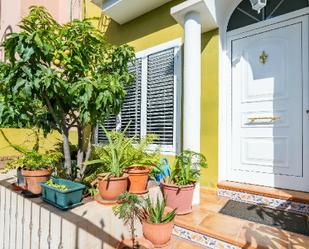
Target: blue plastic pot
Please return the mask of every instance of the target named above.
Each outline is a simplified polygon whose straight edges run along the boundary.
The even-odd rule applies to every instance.
[[[45,183],[41,183],[42,191],[42,196],[43,200],[59,208],[64,210],[77,206],[81,204],[82,195],[85,188],[85,186],[79,183],[74,182],[69,180],[62,179],[58,178],[60,179],[53,179],[53,182],[56,184],[64,185],[68,187],[68,189],[64,191],[54,188],[50,186]]]

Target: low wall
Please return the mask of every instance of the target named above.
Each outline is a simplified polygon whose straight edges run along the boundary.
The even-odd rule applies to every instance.
[[[68,211],[61,211],[45,203],[39,198],[27,199],[10,189],[10,182],[16,180],[12,176],[0,174],[0,248],[3,249],[67,249],[108,249],[115,248],[119,240],[129,236],[127,228],[123,225],[122,221],[118,219],[113,215],[111,207],[102,205],[92,201]],[[137,230],[137,234],[141,234],[141,227],[138,223]]]

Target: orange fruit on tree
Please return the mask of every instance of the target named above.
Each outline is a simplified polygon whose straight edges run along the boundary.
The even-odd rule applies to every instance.
[[[53,64],[57,66],[60,65],[61,61],[59,59],[55,59],[53,62]]]
[[[66,55],[70,55],[70,49],[69,51],[68,49],[64,51],[65,56]]]

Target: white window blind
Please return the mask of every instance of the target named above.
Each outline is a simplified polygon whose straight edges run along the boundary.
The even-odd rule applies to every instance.
[[[121,129],[123,130],[130,122],[130,124],[127,130],[127,135],[131,137],[136,136],[134,137],[139,138],[141,133],[141,73],[142,75],[141,68],[141,59],[137,59],[135,65],[129,66],[129,71],[134,73],[135,78],[135,82],[129,86],[126,90],[127,92],[121,112]]]
[[[174,153],[179,146],[180,130],[180,116],[181,82],[180,75],[181,71],[180,64],[180,48],[181,42],[177,40],[137,53],[137,57],[135,65],[129,65],[129,71],[135,74],[135,82],[126,88],[127,94],[121,112],[118,116],[120,121],[120,126],[122,130],[131,122],[126,134],[131,137],[134,136],[138,138],[145,136],[147,134],[157,134],[159,138],[153,146],[160,145],[163,152],[170,152]],[[115,115],[105,121],[105,126],[107,130],[115,130],[117,124]],[[99,127],[98,132],[98,143],[106,142],[106,138],[103,131]]]
[[[134,65],[132,64],[128,65],[129,72],[134,74],[135,80],[132,84],[125,88],[127,93],[122,107],[121,112],[118,116],[118,118],[114,115],[112,115],[105,121],[104,126],[107,131],[115,130],[117,125],[117,121],[120,122],[120,126],[122,130],[131,122],[127,130],[127,135],[131,137],[135,136],[137,139],[140,137],[141,123],[141,59],[137,59]],[[100,126],[98,132],[98,143],[104,143],[108,141],[103,130]]]
[[[173,145],[174,139],[174,73],[174,47],[148,56],[147,88],[147,134],[156,134],[159,136],[159,140],[154,143],[164,145]]]

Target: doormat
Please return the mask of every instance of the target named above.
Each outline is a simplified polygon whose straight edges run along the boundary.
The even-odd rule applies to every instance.
[[[301,234],[309,236],[309,224],[307,215],[300,214],[279,210],[274,209],[257,205],[240,202],[232,200],[229,200],[226,204],[220,211],[221,214],[227,215],[238,218],[274,227],[292,232]]]

